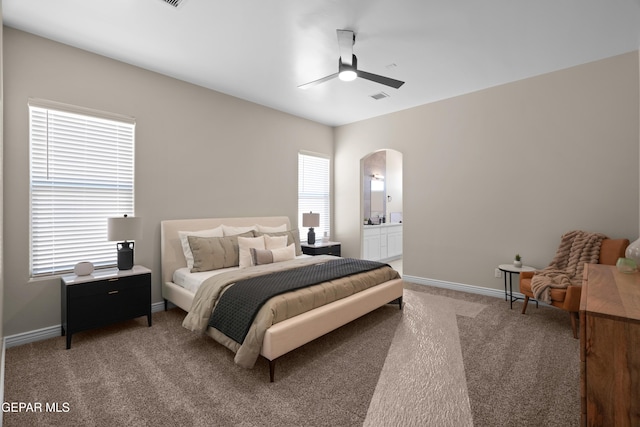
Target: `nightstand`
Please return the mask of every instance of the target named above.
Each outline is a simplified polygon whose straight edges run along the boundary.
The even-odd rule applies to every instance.
[[[309,255],[328,255],[341,256],[341,242],[325,242],[317,241],[315,244],[301,243],[302,253]]]
[[[61,299],[62,335],[66,335],[66,348],[70,350],[73,333],[104,326],[121,321],[135,318],[141,316],[147,316],[149,328],[152,324],[151,307],[151,270],[136,264],[131,270],[119,270],[115,268],[94,271],[91,275],[86,276],[66,275],[61,277]]]

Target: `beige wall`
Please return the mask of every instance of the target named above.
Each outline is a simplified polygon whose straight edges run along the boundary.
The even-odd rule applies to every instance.
[[[340,127],[335,130],[335,234],[343,243],[343,255],[358,256],[360,252],[360,161],[367,153],[390,147],[403,153],[404,255],[404,274],[416,277],[500,289],[504,286],[502,280],[494,278],[494,269],[498,264],[511,262],[515,253],[521,253],[526,264],[544,268],[553,257],[562,233],[575,229],[603,232],[612,237],[637,238],[639,211],[639,115],[638,52],[619,56]]]
[[[136,262],[151,267],[153,272],[153,302],[161,301],[159,253],[160,221],[164,219],[233,216],[289,215],[295,227],[297,211],[297,154],[300,149],[333,155],[333,132],[331,128],[167,77],[5,27],[4,40],[5,70],[5,133],[4,208],[5,258],[4,326],[7,336],[60,324],[60,286],[58,280],[29,281],[29,200],[28,97],[42,98],[136,117],[136,214],[144,220],[144,239],[136,244]]]
[[[289,215],[296,225],[297,151],[306,150],[334,155],[334,237],[342,242],[346,256],[360,255],[360,160],[371,151],[388,148],[403,152],[404,270],[406,275],[501,289],[502,281],[493,277],[494,267],[520,252],[528,265],[545,266],[554,254],[561,233],[576,228],[599,231],[614,237],[637,238],[639,211],[639,60],[636,52],[333,129],[263,107],[5,27],[4,38],[4,236],[5,246],[4,333],[10,335],[60,324],[58,280],[29,282],[28,268],[29,198],[27,97],[35,97],[136,116],[136,214],[145,219],[144,240],[136,244],[136,262],[150,266],[154,273],[153,302],[160,301],[159,221],[170,218],[248,215]]]

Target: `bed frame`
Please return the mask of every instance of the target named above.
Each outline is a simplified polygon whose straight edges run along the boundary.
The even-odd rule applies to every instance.
[[[401,310],[402,306],[403,285],[402,279],[394,279],[302,314],[278,323],[266,330],[260,354],[269,361],[270,373],[270,381],[274,382],[275,362],[277,358],[390,302],[397,302]],[[249,226],[257,224],[265,226],[278,226],[284,224],[290,229],[289,217],[276,216],[270,217],[225,218],[166,220],[161,222],[162,295],[165,300],[165,310],[168,301],[188,312],[194,297],[193,293],[172,282],[173,273],[177,268],[186,267],[186,263],[177,231],[194,231],[214,228],[223,224],[230,226]]]

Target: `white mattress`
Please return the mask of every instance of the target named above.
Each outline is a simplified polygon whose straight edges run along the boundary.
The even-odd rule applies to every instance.
[[[204,281],[210,277],[229,271],[238,270],[240,267],[232,267],[210,271],[191,273],[189,268],[184,267],[175,271],[173,275],[173,282],[182,287],[196,294],[197,290]]]
[[[226,272],[231,271],[238,270],[240,267],[233,267],[203,272],[191,273],[189,268],[183,267],[175,271],[173,275],[173,282],[178,285],[194,293],[195,294],[197,290],[204,281],[210,277]],[[301,255],[295,258],[305,258],[311,255]]]

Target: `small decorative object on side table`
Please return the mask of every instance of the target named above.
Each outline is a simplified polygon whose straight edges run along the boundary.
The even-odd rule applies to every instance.
[[[73,333],[104,326],[121,321],[135,318],[141,316],[147,316],[148,326],[152,326],[151,303],[151,269],[135,264],[131,270],[119,270],[115,268],[94,271],[91,275],[86,276],[66,275],[61,277],[61,300],[62,336],[66,335],[66,348],[70,350]]]
[[[328,255],[341,256],[341,242],[335,242],[329,241],[327,242],[318,241],[313,244],[305,243],[301,243],[301,247],[304,254],[311,255]]]
[[[521,268],[523,264],[522,265],[521,256],[518,254],[516,254],[514,258],[514,262],[513,263],[514,267]]]

